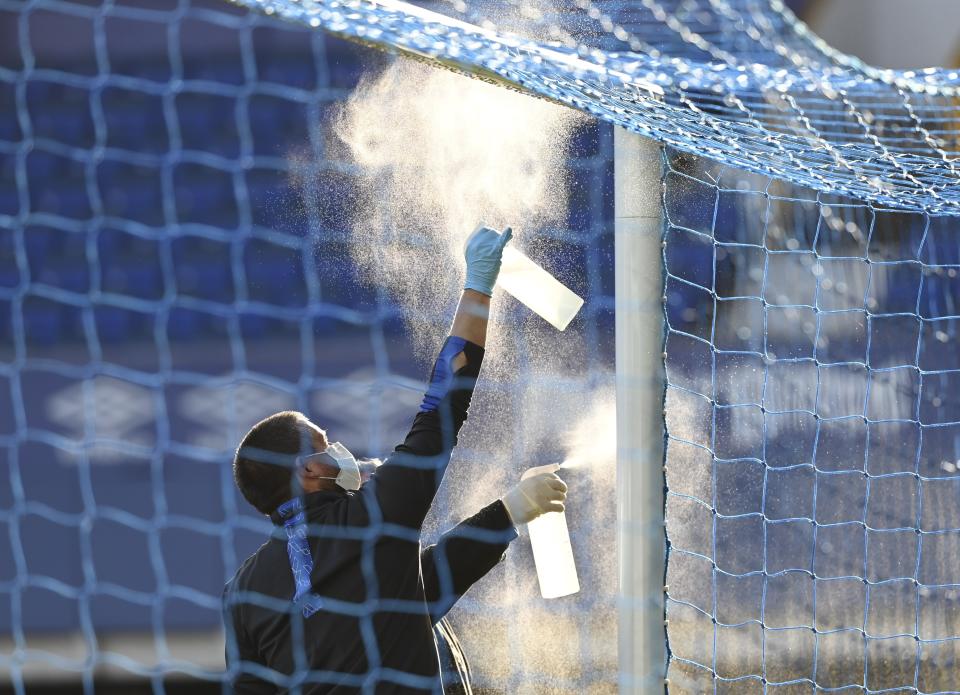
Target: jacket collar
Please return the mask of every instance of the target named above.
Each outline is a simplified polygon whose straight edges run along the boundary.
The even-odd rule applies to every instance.
[[[322,508],[333,501],[341,499],[349,494],[345,491],[339,490],[329,490],[310,493],[293,498],[280,505],[269,517],[275,526],[285,526],[302,523],[312,516],[311,512]]]

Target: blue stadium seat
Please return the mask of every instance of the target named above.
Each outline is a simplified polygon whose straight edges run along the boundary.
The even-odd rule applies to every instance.
[[[113,87],[104,90],[101,100],[107,132],[107,145],[111,147],[157,154],[169,151],[169,140],[163,106],[163,101],[161,97],[141,92]]]
[[[97,235],[97,252],[100,262],[102,271],[112,266],[116,265],[118,259],[124,253],[126,244],[132,236],[116,229],[110,228],[102,228]]]
[[[194,259],[186,266],[184,274],[194,278],[190,285],[178,287],[180,293],[220,302],[230,302],[234,301],[232,272],[229,266],[222,257],[216,258],[205,259]]]
[[[46,345],[54,344],[62,338],[63,330],[61,312],[52,306],[43,306],[41,307],[33,307],[23,312],[23,319],[25,326],[25,331],[28,342]]]
[[[147,299],[160,299],[164,291],[163,275],[159,265],[146,265],[141,264],[130,266],[127,270],[125,292],[132,296]]]
[[[20,274],[15,266],[9,266],[5,265],[0,267],[0,288],[15,288],[20,281]]]
[[[64,216],[76,219],[89,218],[92,214],[91,206],[86,188],[84,182],[80,181],[75,181],[73,186],[61,190],[59,194],[59,201],[58,212]]]
[[[167,335],[172,340],[190,340],[209,332],[210,324],[209,316],[200,312],[175,307],[170,313],[167,325]]]
[[[86,293],[90,287],[88,270],[85,259],[81,261],[62,264],[47,269],[48,276],[41,276],[40,282],[48,282],[69,291],[77,293]]]
[[[222,113],[217,113],[216,106],[225,98],[187,92],[179,94],[176,100],[176,108],[181,128],[189,137],[189,131],[211,133],[222,117]]]
[[[34,212],[44,212],[61,215],[77,219],[88,219],[93,215],[87,195],[84,165],[74,160],[34,149],[27,157],[28,178],[35,184],[30,188],[31,208]]]
[[[5,186],[0,189],[0,214],[15,216],[20,212],[19,191],[16,187],[10,186]],[[12,172],[9,178],[2,161],[0,161],[0,179],[5,180],[13,180]]]
[[[101,341],[119,343],[118,354],[124,359],[112,358],[109,353],[105,355],[105,360],[126,364],[129,357],[126,353],[126,342],[131,340],[152,342],[153,336],[154,322],[156,315],[152,313],[144,313],[101,304],[94,307],[94,318],[96,322],[97,334]],[[144,368],[143,363],[152,363],[152,356],[156,351],[156,346],[151,345],[137,352],[137,359],[133,360],[140,369]],[[138,359],[148,353],[151,358],[145,361]]]
[[[173,241],[174,268],[178,294],[222,302],[230,302],[234,300],[234,292],[232,271],[230,265],[230,249],[227,244],[198,237],[181,237]]]
[[[89,272],[85,248],[85,239],[82,235],[49,228],[32,228],[27,231],[27,255],[31,276],[35,281],[59,287],[70,291],[83,293],[89,290]]]
[[[246,269],[249,297],[280,306],[304,306],[306,302],[301,267],[298,259],[294,256],[290,258],[248,258]]]
[[[305,105],[298,102],[265,95],[253,95],[249,101],[249,112],[251,130],[254,138],[255,151],[259,154],[271,155],[286,154],[286,150],[291,145],[303,146],[309,143],[309,136]]]
[[[22,138],[22,133],[19,122],[18,111],[15,107],[15,85],[11,83],[0,83],[0,141],[17,142]]]
[[[0,299],[0,346],[5,345],[12,345],[13,341],[13,326],[11,305],[9,301]],[[6,350],[0,349],[0,356],[6,359]]]
[[[56,237],[57,231],[44,227],[29,227],[24,230],[24,245],[28,260],[33,259],[41,259],[46,257],[52,252]]]
[[[86,90],[59,84],[52,84],[32,79],[27,85],[27,100],[28,110],[35,137],[49,139],[77,147],[91,147],[95,141],[94,126],[91,112],[89,95]]]
[[[56,157],[49,153],[41,151],[34,151],[27,157],[27,173],[28,179],[35,181],[39,179],[43,179],[50,178],[57,168],[58,162]]]
[[[97,306],[95,310],[95,321],[99,340],[103,342],[121,342],[127,340],[134,325],[134,313],[118,308],[107,306]]]
[[[235,227],[238,221],[238,215],[231,177],[228,173],[213,168],[193,165],[183,165],[175,171],[174,180],[178,221],[182,223],[200,223],[228,229]]]
[[[104,160],[97,169],[97,177],[105,214],[111,216],[129,219],[151,226],[161,226],[164,222],[163,194],[160,168],[142,167],[114,160]]]
[[[64,304],[59,306],[61,317],[62,335],[60,339],[77,342],[83,342],[87,339],[83,313],[77,310],[72,306]],[[85,345],[79,345],[71,349],[70,354],[63,358],[67,361],[78,363],[87,363],[87,351]]]
[[[162,190],[157,172],[151,172],[151,176],[128,182],[124,190],[125,198],[124,216],[134,219],[152,220],[156,225],[163,221],[162,196]]]
[[[257,339],[268,335],[273,323],[269,318],[260,314],[245,313],[240,316],[240,325],[243,336],[247,339]]]
[[[26,92],[28,108],[33,109],[40,109],[48,105],[56,100],[56,94],[62,85],[53,82],[42,80],[31,80],[28,84],[27,94]]]
[[[13,230],[8,228],[0,227],[0,287],[13,287],[18,284],[20,275],[17,265],[15,242]]]

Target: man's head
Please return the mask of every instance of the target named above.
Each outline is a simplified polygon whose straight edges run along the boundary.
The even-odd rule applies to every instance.
[[[300,458],[325,451],[328,445],[326,433],[301,413],[293,411],[283,411],[270,416],[254,425],[241,442],[234,459],[233,470],[236,484],[247,501],[262,513],[269,515],[283,502],[303,492],[311,492],[336,488],[335,483],[328,478],[337,476],[337,467],[317,458],[308,459],[301,463]]]

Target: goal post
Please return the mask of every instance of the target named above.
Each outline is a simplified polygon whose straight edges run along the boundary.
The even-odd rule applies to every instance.
[[[618,546],[620,574],[618,637],[620,693],[663,694],[667,655],[664,619],[665,535],[664,522],[664,406],[665,372],[663,355],[665,326],[662,298],[664,291],[662,260],[663,220],[661,198],[662,146],[655,141],[619,128],[614,128],[616,371],[617,429]]]

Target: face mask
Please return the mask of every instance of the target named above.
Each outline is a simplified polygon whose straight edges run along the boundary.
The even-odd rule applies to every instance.
[[[366,478],[379,465],[379,461],[372,460],[359,463],[348,449],[338,441],[329,444],[325,451],[303,457],[302,462],[315,457],[326,457],[334,460],[339,469],[338,475],[334,478],[329,476],[317,476],[317,478],[334,480],[338,486],[347,491],[355,491],[359,489],[363,481],[361,469]]]

